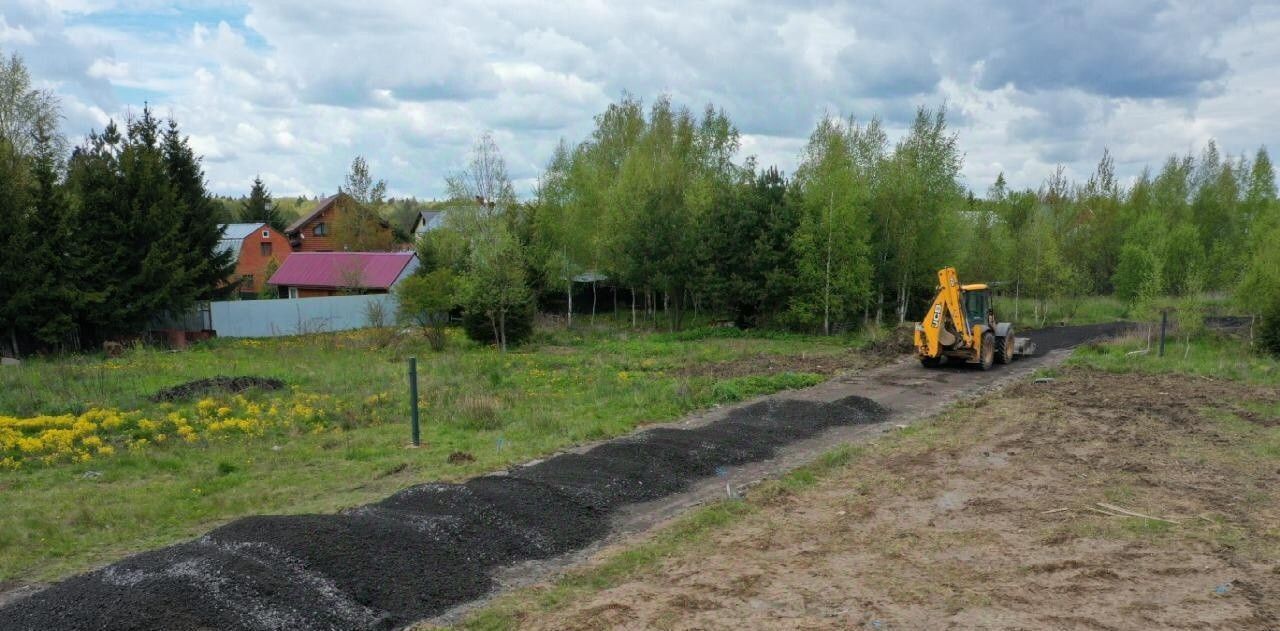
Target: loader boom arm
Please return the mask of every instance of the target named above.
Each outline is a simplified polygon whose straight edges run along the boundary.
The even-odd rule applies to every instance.
[[[949,345],[953,342],[944,339],[952,334],[944,327],[948,316],[953,323],[957,333],[962,339],[964,347],[974,347],[974,336],[961,303],[961,288],[955,268],[947,267],[938,271],[939,291],[926,316],[921,324],[923,331],[923,340],[929,356],[936,357],[940,354],[940,346],[944,344]]]

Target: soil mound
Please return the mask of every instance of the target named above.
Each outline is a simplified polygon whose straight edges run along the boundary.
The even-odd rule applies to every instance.
[[[161,390],[148,398],[153,402],[162,402],[192,399],[214,393],[238,393],[254,388],[269,390],[276,390],[284,387],[285,383],[280,379],[250,376],[217,376],[209,378],[191,381],[172,387]]]
[[[682,491],[699,478],[713,475],[722,467],[768,458],[781,446],[836,425],[872,423],[884,419],[888,411],[868,398],[849,397],[830,403],[773,399],[734,410],[726,418],[695,429],[658,428],[606,443],[582,453],[565,453],[503,474],[478,477],[463,484],[431,483],[408,488],[379,502],[332,515],[257,516],[237,520],[194,541],[140,554],[99,570],[75,577],[0,609],[0,629],[331,629],[394,629],[485,594],[491,587],[490,570],[502,564],[552,556],[584,547],[607,533],[611,512],[626,504],[651,500]]]

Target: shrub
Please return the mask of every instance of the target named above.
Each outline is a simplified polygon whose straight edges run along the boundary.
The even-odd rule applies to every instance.
[[[402,281],[397,287],[396,291],[401,319],[409,321],[421,327],[432,349],[438,351],[444,349],[446,340],[445,329],[448,323],[449,312],[457,302],[457,283],[451,271],[446,268],[441,268],[428,273],[410,277]]]
[[[1262,312],[1262,318],[1257,330],[1257,343],[1262,350],[1280,358],[1280,295],[1270,301],[1269,306]]]
[[[529,338],[532,333],[536,310],[534,303],[530,302],[509,312],[506,317],[506,332],[508,345],[518,345]],[[495,337],[493,324],[488,315],[482,312],[468,310],[463,313],[462,323],[466,334],[469,339],[485,344],[493,344],[497,342]]]

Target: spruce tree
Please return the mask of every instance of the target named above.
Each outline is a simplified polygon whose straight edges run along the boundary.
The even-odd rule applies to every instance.
[[[23,278],[25,250],[31,240],[26,225],[27,211],[27,164],[19,155],[13,144],[0,136],[0,336],[0,349],[8,348],[9,353],[19,354],[22,350],[18,343],[19,318],[31,301],[32,278]]]
[[[26,222],[27,243],[23,253],[30,278],[39,279],[38,283],[29,283],[32,300],[26,301],[19,319],[19,328],[43,347],[63,347],[75,327],[73,318],[80,293],[75,281],[74,261],[68,248],[70,232],[70,204],[58,173],[58,145],[48,131],[43,129],[37,133],[32,171],[31,212]]]
[[[262,222],[267,224],[277,231],[283,232],[286,225],[268,190],[260,177],[255,177],[249,196],[242,203],[238,218],[240,222],[253,223]]]
[[[182,230],[179,236],[190,283],[174,296],[170,309],[184,310],[196,300],[226,296],[232,288],[224,283],[234,270],[235,265],[232,253],[219,248],[222,235],[217,206],[206,189],[200,157],[196,156],[187,139],[181,135],[177,123],[170,118],[164,134],[162,155],[175,193]]]
[[[123,309],[121,283],[127,272],[135,241],[127,236],[129,208],[116,194],[120,188],[119,165],[124,138],[115,122],[109,122],[101,133],[91,132],[84,144],[74,150],[68,168],[68,189],[77,201],[73,218],[76,229],[69,237],[68,246],[81,294],[74,316],[79,325],[81,344],[91,346],[117,332]]]

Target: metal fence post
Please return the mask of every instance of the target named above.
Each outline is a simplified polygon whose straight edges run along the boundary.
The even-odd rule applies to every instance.
[[[420,445],[419,412],[419,402],[417,384],[416,357],[410,357],[408,360],[408,369],[410,404],[412,446],[417,447]]]

